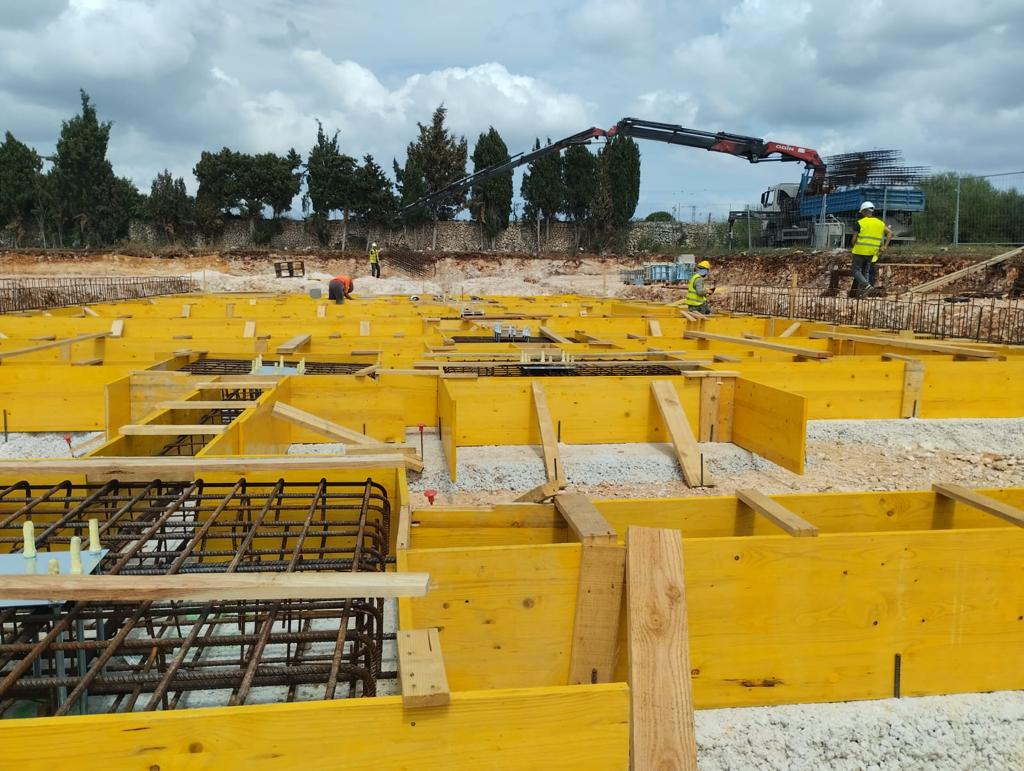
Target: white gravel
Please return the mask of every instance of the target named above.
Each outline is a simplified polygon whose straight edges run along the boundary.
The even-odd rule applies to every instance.
[[[908,419],[904,420],[830,420],[808,421],[807,442],[834,442],[878,445],[894,449],[946,450],[979,453],[1014,454],[1024,452],[1024,419]]]
[[[0,458],[10,459],[57,458],[69,458],[71,454],[63,433],[9,433],[7,442],[2,441],[4,436],[0,433]],[[98,444],[91,444],[83,450],[78,449],[80,445],[98,436],[102,432],[76,432],[70,434],[76,458],[94,448]]]
[[[1014,691],[855,702],[696,711],[695,716],[700,771],[747,769],[835,769],[840,771],[869,769],[939,771],[1024,768],[1024,691]]]

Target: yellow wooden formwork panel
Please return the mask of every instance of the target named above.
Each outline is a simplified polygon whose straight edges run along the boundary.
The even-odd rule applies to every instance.
[[[351,375],[306,375],[289,377],[291,392],[283,401],[292,406],[384,442],[404,442],[406,424],[404,399],[372,378],[357,378]],[[334,441],[315,432],[294,425],[290,433],[292,443],[318,443]]]
[[[451,482],[456,482],[457,470],[457,431],[458,433],[456,403],[452,395],[449,382],[441,381],[438,388],[438,417],[440,436]]]
[[[9,720],[0,724],[5,765],[25,770],[58,768],[66,764],[70,746],[79,756],[74,766],[83,771],[119,769],[206,769],[258,771],[301,768],[310,771],[395,768],[420,769],[622,769],[629,765],[629,691],[624,683],[452,694],[450,706],[405,710],[401,696],[114,715]]]
[[[506,504],[478,509],[455,509],[444,507],[430,507],[417,509],[411,512],[411,548],[418,549],[563,543],[567,540],[567,526],[563,517],[549,504]]]
[[[449,684],[453,690],[484,688],[523,687],[566,684],[568,678],[581,546],[576,544],[459,549],[411,550],[399,553],[398,570],[431,573],[431,589],[426,597],[400,599],[400,629],[439,627]]]
[[[739,446],[764,457],[797,474],[803,474],[805,460],[807,409],[807,398],[739,377],[736,382],[733,423],[733,442]]]
[[[919,417],[926,418],[974,417],[1024,417],[1024,360],[1000,362],[930,362],[926,364]]]
[[[823,535],[817,538],[763,537],[685,541],[684,550],[695,702],[702,707],[880,698],[893,695],[895,653],[902,656],[902,693],[915,695],[1024,688],[1024,626],[1019,619],[1024,610],[1024,532],[1012,527],[995,529],[875,534]]]
[[[66,365],[33,365],[0,366],[0,404],[7,412],[9,432],[51,431],[92,431],[104,429],[105,383],[124,377],[133,369],[129,366],[113,367],[73,367]]]

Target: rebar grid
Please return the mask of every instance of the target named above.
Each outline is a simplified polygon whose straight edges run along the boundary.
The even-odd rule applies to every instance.
[[[312,601],[55,603],[0,609],[0,715],[20,700],[36,701],[41,713],[110,712],[375,695],[384,637],[381,598]],[[37,550],[66,551],[73,535],[87,536],[89,519],[97,518],[103,547],[109,550],[96,572],[137,576],[191,573],[331,571],[383,571],[387,559],[391,509],[385,489],[369,479],[362,483],[251,483],[243,479],[233,484],[153,483],[35,486],[22,482],[0,490],[0,552],[15,553],[22,549],[22,524],[29,519],[35,524]]]
[[[0,312],[11,312],[141,298],[155,296],[189,293],[199,290],[197,283],[191,277],[85,277],[63,278],[18,278],[0,279]]]
[[[497,364],[489,366],[461,366],[451,363],[444,363],[443,368],[444,373],[472,373],[484,377],[595,376],[670,376],[679,374],[679,370],[654,363],[646,363],[605,365],[598,362],[571,362],[565,363],[557,362],[525,364],[521,363]]]
[[[179,371],[185,371],[197,375],[245,375],[250,374],[252,367],[252,360],[238,359],[208,358],[200,358],[181,367]],[[305,364],[305,375],[321,375],[350,374],[367,367],[366,363],[357,363],[312,362],[307,360]],[[284,367],[295,367],[299,365],[299,360],[284,360]],[[268,360],[268,364],[276,363],[276,360]]]
[[[909,299],[824,297],[819,289],[799,289],[753,286],[738,286],[728,295],[727,312],[807,319],[844,325],[861,326],[890,331],[908,330],[941,338],[960,338],[984,342],[1011,344],[1024,344],[1024,303],[1016,300],[969,299],[963,302],[951,302],[933,298]]]

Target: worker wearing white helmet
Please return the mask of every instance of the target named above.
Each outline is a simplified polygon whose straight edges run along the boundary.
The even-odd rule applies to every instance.
[[[877,279],[877,263],[880,252],[887,247],[893,236],[893,230],[879,218],[875,217],[875,208],[873,202],[865,201],[860,206],[860,219],[855,223],[852,244],[852,266],[855,285],[854,290],[858,296],[863,296],[874,286]]]
[[[711,265],[709,261],[703,260],[696,265],[696,269],[688,284],[687,293],[685,300],[688,310],[706,315],[712,315],[708,300],[712,290],[706,285],[705,280],[710,274]]]
[[[369,259],[371,270],[371,275],[376,278],[380,278],[380,251],[375,241],[371,245],[369,253]]]

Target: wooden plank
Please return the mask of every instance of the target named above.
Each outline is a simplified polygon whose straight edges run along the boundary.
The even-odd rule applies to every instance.
[[[696,441],[678,397],[674,386],[670,381],[659,380],[651,382],[651,389],[661,415],[676,453],[685,482],[690,487],[710,485],[711,481],[703,471],[703,460]]]
[[[411,512],[409,504],[400,506],[397,532],[396,537],[396,551],[409,549],[411,541]]]
[[[371,332],[371,322],[368,320],[360,320],[359,325],[359,335],[363,337],[370,336]]]
[[[70,362],[72,366],[95,366],[103,364],[103,358],[92,358],[90,359],[86,359],[78,360]]]
[[[258,405],[258,401],[240,400],[168,400],[155,404],[155,409],[176,410],[185,410],[190,409],[203,410],[226,409],[248,409]]]
[[[521,503],[538,503],[557,495],[562,488],[562,484],[557,480],[543,482],[544,483],[522,494],[513,500],[514,502]],[[0,462],[0,469],[2,469],[2,462]]]
[[[744,378],[740,378],[730,382],[735,383],[732,414],[732,442],[745,449],[760,455],[797,474],[803,474],[806,461],[806,445],[808,400],[805,396]]]
[[[244,474],[265,471],[285,474],[295,471],[313,470],[318,471],[353,469],[388,469],[405,465],[406,457],[399,452],[390,455],[355,457],[314,455],[308,456],[239,457],[224,456],[192,457],[96,457],[77,459],[58,459],[10,461],[0,460],[0,473],[30,478],[34,475],[65,474],[94,474],[101,478],[144,477],[150,479],[178,480],[190,478],[195,474],[222,472],[233,474]]]
[[[718,403],[718,422],[716,430],[716,442],[733,442],[733,425],[735,405],[736,379],[728,378],[721,381],[719,385]]]
[[[180,316],[182,318],[190,318],[191,312],[191,304],[185,304],[182,305]]]
[[[750,508],[765,517],[790,535],[796,537],[816,537],[819,533],[818,528],[777,502],[756,490],[748,489],[736,489],[735,494],[737,499]]]
[[[199,381],[192,385],[197,390],[212,390],[225,389],[229,390],[238,389],[259,389],[268,390],[277,386],[280,381],[270,380],[243,380],[206,381]]]
[[[247,320],[244,325],[243,334],[243,338],[254,338],[256,330],[256,320]]]
[[[326,304],[320,303],[317,307],[317,312],[316,314],[318,318],[323,318],[326,316],[326,312],[327,308]]]
[[[659,320],[655,319],[648,319],[647,321],[649,333],[650,336],[655,337],[662,337],[662,332]]]
[[[367,377],[374,374],[380,369],[379,365],[375,364],[371,364],[354,372],[353,375],[356,377]]]
[[[279,401],[274,404],[271,414],[275,417],[282,419],[338,441],[349,444],[360,444],[367,445],[378,444],[377,440],[328,420],[319,417],[313,414]]]
[[[426,596],[429,583],[429,573],[381,573],[313,572],[287,573],[202,573],[149,576],[96,575],[7,575],[0,583],[0,599],[48,600],[55,597],[65,601],[235,601],[285,599],[332,599],[337,598]]]
[[[720,334],[696,331],[685,331],[683,338],[724,342],[777,351],[812,359],[826,359],[834,356],[831,352],[761,340],[753,340],[742,337],[738,337]]]
[[[82,311],[87,315],[93,317],[99,317],[100,315],[91,308],[87,306],[82,306]]]
[[[734,363],[742,361],[741,357],[736,356],[728,354],[717,353],[713,355],[713,361],[717,363],[721,362],[728,363]]]
[[[999,352],[977,348],[971,348],[944,343],[879,335],[864,335],[823,331],[815,331],[808,334],[811,339],[828,339],[862,343],[900,349],[921,351],[980,359],[999,359]]]
[[[962,486],[950,483],[934,483],[931,488],[940,495],[973,507],[1004,520],[1019,527],[1024,527],[1024,509],[1003,502],[986,495]]]
[[[631,702],[631,769],[678,769],[697,770],[697,751],[695,734],[681,532],[630,526],[627,536],[627,637]]]
[[[438,628],[398,631],[396,639],[403,707],[411,708],[434,707],[448,705],[451,700],[451,694],[448,686]]]
[[[224,307],[225,307],[225,318],[233,318],[234,314],[235,304],[233,303],[226,303]]]
[[[923,283],[910,288],[910,293],[918,293],[929,292],[953,282],[963,277],[982,270],[1010,259],[1024,252],[1024,247],[1019,247],[991,258],[932,280]]]
[[[542,382],[535,380],[532,383],[532,392],[536,418],[542,442],[545,470],[548,481],[560,481],[564,484],[565,479],[564,468],[560,460],[556,433]]]
[[[798,330],[801,325],[801,322],[794,322],[783,331],[778,337],[787,338],[791,336]]]
[[[543,325],[539,327],[539,334],[544,337],[555,343],[572,343],[574,341],[566,337],[555,332],[548,327]]]
[[[556,508],[565,520],[575,536],[581,543],[593,545],[597,544],[614,545],[617,540],[616,532],[588,498],[584,495],[569,493],[562,493],[555,496],[554,501]]]
[[[298,349],[308,344],[311,340],[311,333],[301,333],[294,336],[277,347],[276,353],[286,355],[292,354],[296,353]]]
[[[83,334],[68,338],[56,339],[36,345],[23,348],[0,352],[0,360],[6,359],[53,348],[65,346],[69,346],[75,343],[106,338],[111,333],[107,332]]]
[[[227,425],[199,424],[128,424],[120,427],[119,432],[125,435],[148,436],[173,436],[196,435],[218,435],[226,431]]]
[[[719,441],[715,434],[718,423],[719,399],[721,384],[721,378],[705,377],[700,380],[700,393],[699,442],[714,442]]]
[[[607,346],[616,346],[613,341],[590,334],[583,330],[575,330],[574,335],[581,340],[592,345]]]
[[[904,373],[900,418],[913,418],[918,416],[920,408],[925,374],[925,362],[908,360],[904,364]]]
[[[569,684],[588,684],[612,682],[618,650],[618,637],[623,588],[626,552],[622,547],[586,543],[582,548],[570,663]]]

